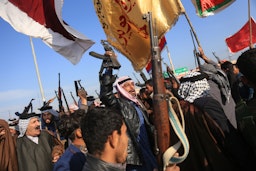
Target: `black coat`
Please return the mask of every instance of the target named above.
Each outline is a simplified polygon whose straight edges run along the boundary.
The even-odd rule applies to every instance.
[[[38,144],[35,143],[25,136],[22,137],[17,139],[17,151],[19,170],[22,171],[51,171],[53,168],[51,152],[54,145],[54,137],[47,132],[45,131],[41,131],[41,133],[39,137]]]
[[[139,145],[136,145],[137,143],[135,139],[138,137],[139,133],[140,125],[139,117],[136,110],[133,105],[128,101],[130,100],[120,97],[121,98],[116,98],[113,92],[113,84],[116,78],[112,75],[103,74],[100,81],[101,85],[100,99],[105,106],[112,107],[118,109],[119,109],[125,120],[128,131],[129,140],[128,141],[128,149],[127,164],[140,165],[142,165],[142,161],[140,156],[140,152]]]

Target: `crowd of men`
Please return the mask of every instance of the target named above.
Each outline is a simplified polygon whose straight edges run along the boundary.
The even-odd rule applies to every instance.
[[[18,119],[7,121],[0,119],[0,149],[2,153],[0,157],[0,171],[61,171],[65,170],[84,171],[151,171],[162,170],[177,171],[182,170],[211,171],[224,170],[251,171],[256,169],[256,97],[255,93],[256,83],[256,49],[250,49],[241,54],[235,64],[228,61],[220,61],[216,63],[208,58],[200,47],[198,55],[206,62],[195,71],[191,71],[178,81],[172,77],[165,78],[166,92],[166,97],[172,96],[177,98],[181,106],[182,112],[174,108],[179,118],[183,113],[186,125],[185,130],[190,146],[190,150],[186,159],[181,163],[168,165],[167,167],[161,168],[156,155],[152,149],[152,133],[148,128],[154,126],[154,113],[153,109],[154,87],[152,79],[145,82],[145,86],[141,87],[138,94],[135,90],[135,82],[128,76],[117,77],[112,66],[105,67],[99,77],[100,87],[100,96],[101,104],[89,104],[87,100],[87,92],[83,89],[79,89],[78,94],[80,98],[78,105],[70,108],[68,113],[61,113],[51,107],[49,103],[44,104],[40,114],[34,113],[27,110],[20,114]],[[171,133],[171,142],[176,143],[177,138],[175,134]],[[115,58],[115,54],[111,51],[105,53]],[[184,149],[180,148],[175,155],[182,154]]]

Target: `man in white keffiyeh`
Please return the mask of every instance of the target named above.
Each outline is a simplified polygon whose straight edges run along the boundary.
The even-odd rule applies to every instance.
[[[39,171],[52,170],[53,166],[53,162],[55,158],[56,157],[60,158],[60,154],[52,154],[53,147],[60,144],[55,140],[55,139],[49,132],[42,130],[41,129],[41,125],[39,115],[40,117],[40,114],[32,113],[22,113],[19,117],[19,128],[20,134],[17,140],[17,153],[19,170],[35,170]]]
[[[134,81],[128,76],[124,76],[119,78],[115,81],[115,82],[113,86],[115,87],[118,93],[119,93],[126,98],[141,106],[141,104],[137,98],[137,95],[136,94]]]
[[[150,125],[148,118],[143,108],[143,104],[137,98],[134,81],[128,76],[124,76],[119,78],[114,82],[114,77],[111,72],[107,70],[104,75],[100,77],[101,87],[100,99],[106,107],[111,107],[119,109],[124,118],[127,127],[129,139],[128,144],[128,154],[126,162],[126,171],[143,170],[153,170],[157,168],[157,162],[152,150],[151,138],[148,137],[152,134],[146,130]],[[118,94],[117,99],[113,92],[113,88],[115,88]],[[146,160],[148,162],[142,162]]]

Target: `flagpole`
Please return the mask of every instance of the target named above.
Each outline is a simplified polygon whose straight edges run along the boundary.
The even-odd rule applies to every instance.
[[[187,15],[185,11],[184,13],[185,17],[188,22],[188,23],[195,38],[198,45],[199,46],[201,47],[200,43],[197,36],[191,23],[190,20]]]
[[[165,49],[166,47],[168,57],[170,62],[170,64],[173,70],[174,75],[175,73],[175,69],[172,61],[168,47],[166,45]]]
[[[32,51],[34,62],[35,67],[38,80],[38,82],[40,89],[41,94],[43,102],[45,102],[45,98],[43,89],[40,77],[40,75],[39,71],[36,57],[34,49],[33,40],[32,42],[32,38],[30,35],[30,43]]]
[[[192,32],[194,36],[199,47],[201,47],[199,40],[196,34],[191,22],[190,21],[190,20],[187,15],[186,11],[185,10],[184,14],[187,21],[191,29],[190,32],[191,32],[192,42],[194,40],[192,34]],[[195,46],[194,49],[194,55],[198,63],[198,66],[200,70],[200,66],[201,66],[199,57],[195,54],[196,50]]]
[[[249,46],[251,50],[253,48],[252,37],[252,25],[251,20],[250,7],[250,0],[248,0],[248,11],[249,25],[250,37],[249,35],[250,42]]]

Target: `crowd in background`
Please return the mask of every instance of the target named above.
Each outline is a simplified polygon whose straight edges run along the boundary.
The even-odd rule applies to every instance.
[[[53,109],[51,105],[51,99],[40,108],[41,114],[29,112],[29,107],[18,115],[18,119],[0,120],[0,149],[3,153],[0,157],[0,171],[26,171],[73,170],[77,171],[82,170],[146,170],[151,171],[160,169],[157,157],[152,148],[151,133],[147,128],[154,125],[154,87],[153,80],[149,79],[139,87],[139,92],[135,92],[135,82],[128,76],[117,77],[113,73],[115,69],[108,65],[100,75],[100,103],[94,99],[89,100],[86,90],[82,88],[78,90],[79,101],[69,106],[67,111]],[[187,157],[182,163],[169,165],[163,169],[175,171],[180,170],[215,171],[226,170],[251,171],[256,168],[256,128],[255,124],[256,118],[256,49],[250,49],[244,52],[235,63],[228,61],[221,61],[215,62],[207,57],[200,46],[198,55],[205,63],[199,66],[196,71],[191,71],[179,80],[175,79],[170,71],[168,76],[163,78],[167,98],[174,97],[178,99],[183,112],[181,113],[175,105],[174,109],[179,117],[183,113],[186,125],[185,130],[190,146],[190,150]],[[171,144],[179,140],[171,129]],[[184,149],[180,148],[175,155],[182,154]],[[112,52],[106,52],[109,56],[116,57]]]

